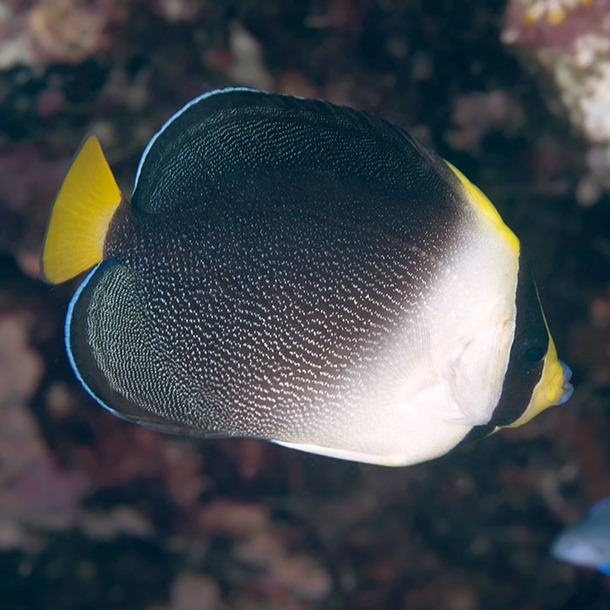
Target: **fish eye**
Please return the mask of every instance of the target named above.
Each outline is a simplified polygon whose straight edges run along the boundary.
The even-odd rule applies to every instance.
[[[527,363],[536,364],[540,362],[544,357],[546,353],[545,349],[538,346],[527,346],[523,351],[523,358]]]

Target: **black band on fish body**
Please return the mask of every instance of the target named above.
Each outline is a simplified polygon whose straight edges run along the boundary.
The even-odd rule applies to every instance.
[[[501,396],[494,412],[492,421],[495,426],[506,426],[520,418],[530,401],[535,389],[541,378],[544,366],[544,360],[549,347],[549,336],[536,285],[522,254],[519,260],[519,268],[516,298],[516,312],[515,331]]]
[[[516,315],[514,339],[511,348],[508,365],[502,388],[502,392],[490,422],[482,426],[475,426],[463,440],[462,443],[480,439],[494,432],[497,427],[507,426],[519,419],[529,404],[535,388],[540,381],[549,344],[549,334],[542,310],[536,285],[523,256],[520,254],[516,299]]]

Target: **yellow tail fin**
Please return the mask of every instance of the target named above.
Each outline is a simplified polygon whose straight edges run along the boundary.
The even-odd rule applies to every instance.
[[[44,243],[41,268],[44,279],[52,283],[64,282],[102,261],[104,241],[113,215],[121,201],[122,197],[111,170],[105,158],[98,139],[91,135],[86,138],[77,152],[67,173],[54,203]]]

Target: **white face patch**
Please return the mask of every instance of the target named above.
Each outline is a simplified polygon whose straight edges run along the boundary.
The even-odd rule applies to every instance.
[[[322,418],[321,427],[304,443],[283,441],[278,444],[328,456],[386,465],[408,465],[443,455],[463,439],[472,427],[489,422],[500,395],[514,332],[515,316],[515,298],[518,262],[509,246],[481,224],[468,243],[452,257],[451,265],[444,268],[424,299],[420,300],[400,332],[389,338],[370,367],[355,374],[353,389],[347,395],[344,409]]]

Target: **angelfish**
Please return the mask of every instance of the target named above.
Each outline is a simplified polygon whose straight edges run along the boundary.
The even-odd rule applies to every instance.
[[[254,437],[326,456],[387,465],[407,465],[440,456],[467,439],[523,424],[548,407],[566,401],[572,390],[569,369],[558,360],[532,278],[521,255],[520,243],[485,195],[454,167],[398,127],[376,116],[322,101],[236,88],[200,95],[172,116],[153,137],[141,157],[130,201],[120,193],[97,139],[90,135],[78,150],[53,206],[42,257],[42,274],[50,283],[64,282],[91,268],[70,303],[66,323],[66,347],[76,376],[95,400],[120,417],[164,431],[214,437]]]

